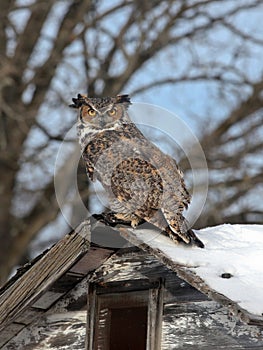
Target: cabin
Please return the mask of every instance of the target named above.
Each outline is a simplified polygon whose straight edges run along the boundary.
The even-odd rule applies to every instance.
[[[135,230],[127,227],[111,228],[90,220],[86,220],[52,247],[20,269],[0,290],[0,350],[40,350],[44,349],[57,350],[91,350],[95,349],[108,350],[158,350],[176,350],[263,349],[263,312],[262,283],[263,272],[257,269],[256,260],[262,263],[263,241],[263,225],[224,225],[196,232],[206,245],[205,249],[175,245],[172,241],[153,228],[146,226]],[[250,249],[249,240],[254,242],[254,251]],[[252,253],[255,260],[249,258]]]

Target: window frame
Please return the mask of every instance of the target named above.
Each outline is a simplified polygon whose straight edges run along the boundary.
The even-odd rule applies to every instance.
[[[157,350],[161,347],[163,306],[164,302],[163,296],[164,292],[164,282],[162,278],[157,280],[153,281],[146,280],[111,282],[104,284],[89,283],[88,289],[87,316],[86,343],[86,350],[92,350],[96,349],[96,337],[98,333],[98,329],[99,313],[102,308],[120,308],[129,306],[130,307],[147,306],[147,329],[146,350]],[[110,325],[108,332],[109,334]]]

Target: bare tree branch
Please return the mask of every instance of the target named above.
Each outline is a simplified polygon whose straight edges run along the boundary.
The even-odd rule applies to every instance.
[[[18,72],[20,79],[23,73],[27,66],[29,58],[32,54],[40,35],[40,32],[47,17],[54,3],[54,0],[49,0],[45,1],[37,2],[36,6],[32,6],[32,8],[29,20],[28,20],[23,32],[18,36],[17,40],[17,44],[15,52],[13,59],[14,64],[18,67]],[[30,37],[30,40],[27,39]]]
[[[206,144],[216,139],[220,139],[229,129],[234,123],[239,122],[247,118],[253,113],[259,110],[263,107],[263,103],[262,99],[260,95],[262,91],[263,87],[263,80],[251,86],[252,90],[251,96],[246,100],[241,103],[237,108],[232,111],[230,116],[225,119],[224,121],[219,124],[213,132],[205,137],[202,142],[204,148],[206,148]]]
[[[32,99],[31,106],[33,105],[39,107],[46,93],[48,87],[55,73],[57,67],[63,56],[63,52],[67,45],[71,43],[74,37],[73,34],[73,30],[78,22],[82,19],[84,15],[91,5],[90,1],[74,1],[69,8],[66,14],[63,19],[55,41],[53,46],[54,48],[50,53],[49,57],[43,65],[37,69],[33,81],[35,85],[35,92]]]
[[[228,2],[224,0],[199,0],[195,1],[171,0],[150,2],[145,0],[110,2],[105,7],[101,2],[76,0],[65,2],[64,12],[60,14],[57,33],[44,34],[43,29],[56,7],[57,0],[37,0],[30,5],[20,4],[12,0],[0,3],[1,22],[0,27],[0,190],[2,201],[0,216],[0,239],[3,243],[0,252],[0,273],[2,280],[6,279],[12,267],[19,262],[33,237],[52,220],[56,218],[59,212],[54,193],[53,184],[50,180],[54,159],[48,155],[63,137],[66,130],[60,126],[68,124],[72,120],[65,118],[65,110],[59,107],[69,102],[71,95],[83,91],[93,95],[113,95],[130,86],[131,93],[139,95],[155,87],[162,91],[163,86],[176,87],[184,85],[190,97],[195,98],[190,87],[205,86],[208,92],[203,102],[207,107],[207,111],[197,112],[204,125],[201,140],[211,174],[211,185],[206,208],[197,225],[208,224],[212,225],[231,220],[242,223],[254,219],[260,223],[259,209],[239,205],[256,189],[260,188],[263,169],[258,156],[262,150],[262,117],[263,66],[253,67],[253,74],[238,63],[243,57],[239,52],[241,43],[245,44],[245,56],[249,59],[253,58],[253,47],[263,51],[263,40],[249,29],[250,18],[245,32],[238,21],[239,15],[250,16],[262,7],[258,1],[238,2]],[[13,210],[13,203],[18,201],[30,189],[32,194],[27,193],[31,206],[20,219]],[[21,9],[29,12],[23,30],[19,29],[19,14]],[[38,56],[37,49],[49,41],[44,64]],[[48,123],[61,113],[58,131],[54,132]],[[85,180],[79,187],[84,194],[85,202],[91,193]],[[25,167],[37,173],[34,184],[25,175]],[[41,130],[40,136],[45,135],[43,143],[33,138],[34,130]],[[182,167],[189,170],[189,160],[182,159]],[[223,42],[220,32],[222,27],[228,33]],[[66,163],[69,173],[76,164]],[[132,80],[137,73],[140,77],[134,85]],[[65,192],[70,191],[70,184],[65,184]],[[77,220],[78,208],[72,210]],[[208,99],[215,101],[212,109]],[[230,210],[230,206],[236,206],[236,212]],[[145,67],[152,67],[149,75]],[[222,105],[225,112],[219,113]],[[219,43],[214,43],[214,39],[218,39]],[[160,55],[163,62],[158,62]]]

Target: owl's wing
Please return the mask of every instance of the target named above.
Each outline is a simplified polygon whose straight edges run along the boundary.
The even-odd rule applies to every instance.
[[[85,164],[86,170],[86,172],[88,176],[91,181],[95,181],[94,170],[94,166],[90,158],[90,157],[87,156],[87,153],[84,152],[82,156]]]
[[[155,194],[154,198],[158,198],[158,201],[155,200],[154,204],[155,204],[154,208],[159,208],[161,211],[171,231],[177,236],[187,243],[190,243],[194,239],[189,235],[186,221],[182,214],[183,210],[187,208],[190,201],[190,195],[186,188],[182,173],[179,168],[175,160],[170,156],[165,154],[153,144],[146,140],[140,145],[140,157],[147,160],[147,167],[144,172],[150,172],[151,174],[158,173],[158,190],[156,187],[157,193],[159,190],[159,196]],[[152,217],[150,220],[148,218],[144,217],[148,221],[152,221]],[[152,205],[148,198],[149,205]]]
[[[164,189],[164,200],[168,206],[172,209],[177,210],[182,209],[180,210],[187,209],[190,202],[190,195],[186,188],[182,172],[179,168],[176,162],[172,157],[168,155],[163,153],[160,149],[153,144],[149,142],[146,147],[142,147],[142,156],[148,159],[151,164],[156,167],[160,176],[161,177]]]

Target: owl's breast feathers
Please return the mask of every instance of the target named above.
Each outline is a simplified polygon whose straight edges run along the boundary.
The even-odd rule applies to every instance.
[[[83,155],[89,177],[92,181],[99,180],[105,188],[109,191],[121,202],[133,205],[141,201],[141,198],[147,196],[143,202],[148,204],[148,208],[155,209],[161,206],[160,201],[166,200],[166,204],[176,211],[182,212],[186,208],[190,202],[190,195],[186,189],[182,175],[174,159],[164,153],[152,143],[148,141],[135,125],[131,124],[124,124],[120,127],[113,130],[105,130],[97,133],[87,144],[84,150]],[[145,205],[142,209],[146,211]]]
[[[130,124],[123,124],[122,127],[116,128],[113,130],[107,130],[101,131],[95,134],[87,144],[84,150],[82,155],[86,165],[87,174],[92,181],[96,181],[97,176],[100,181],[99,171],[97,174],[96,171],[96,164],[100,158],[105,158],[105,154],[108,158],[107,163],[111,162],[113,157],[117,156],[118,159],[120,155],[123,157],[123,149],[120,150],[122,143],[133,140],[137,137],[144,138],[142,134],[134,125]]]

